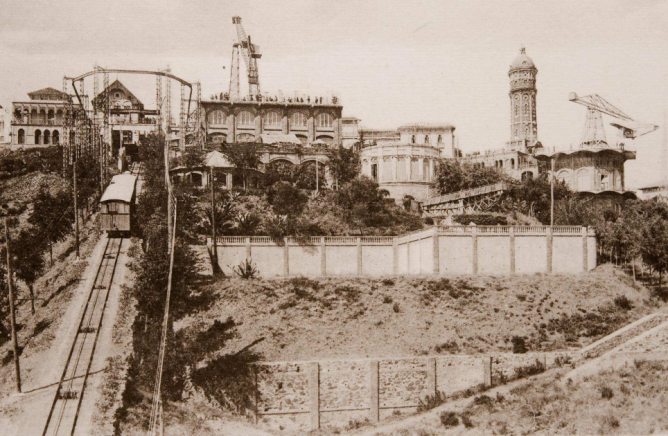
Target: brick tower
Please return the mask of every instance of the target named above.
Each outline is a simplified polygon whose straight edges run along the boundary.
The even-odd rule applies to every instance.
[[[530,57],[526,55],[525,48],[521,47],[519,55],[513,60],[508,73],[510,80],[511,126],[511,138],[507,145],[510,150],[516,150],[527,152],[527,148],[532,147],[537,143],[536,98],[537,91],[536,86],[536,76],[538,71]]]

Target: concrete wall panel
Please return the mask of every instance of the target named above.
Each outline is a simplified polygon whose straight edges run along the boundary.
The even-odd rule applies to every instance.
[[[441,235],[439,241],[440,274],[472,274],[472,238],[469,236],[445,236]]]
[[[573,236],[569,237],[557,237],[553,238],[553,272],[558,273],[574,273],[581,272],[583,267],[583,240],[581,236]]]
[[[251,259],[258,269],[261,276],[266,277],[284,276],[284,246],[252,246],[251,251]]]
[[[362,266],[363,274],[372,276],[379,275],[389,275],[393,274],[393,263],[394,255],[392,246],[370,246],[362,246]]]
[[[357,275],[357,247],[353,245],[349,245],[347,246],[326,246],[326,269],[327,275]]]
[[[521,274],[530,274],[540,272],[546,272],[547,258],[547,242],[545,236],[515,236],[516,256],[516,273]]]
[[[318,245],[304,246],[297,246],[289,245],[289,271],[290,275],[302,275],[307,276],[320,274],[320,258],[319,247]]]
[[[510,241],[509,237],[495,236],[478,236],[478,274],[501,275],[507,275],[510,271]]]

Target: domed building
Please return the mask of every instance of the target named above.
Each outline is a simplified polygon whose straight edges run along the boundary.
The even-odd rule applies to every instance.
[[[368,134],[363,130],[364,144],[360,154],[361,164],[361,173],[378,182],[381,189],[386,189],[395,200],[400,200],[407,196],[420,201],[428,198],[435,179],[435,165],[438,159],[455,157],[454,136],[455,127],[449,124],[436,124],[418,123],[401,126],[395,131],[383,131],[383,136]]]

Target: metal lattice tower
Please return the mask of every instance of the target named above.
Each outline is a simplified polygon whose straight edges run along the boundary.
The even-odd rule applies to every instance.
[[[602,115],[600,111],[592,108],[588,108],[587,114],[582,134],[582,140],[581,138],[580,148],[603,147],[607,147],[607,143],[605,131],[603,124]]]
[[[234,43],[232,51],[232,60],[230,74],[229,97],[231,101],[238,101],[240,98],[240,91],[239,68],[239,43]]]
[[[104,170],[103,175],[103,183],[106,185],[108,170],[109,155],[111,151],[110,113],[109,94],[109,73],[104,70],[103,83],[104,88],[103,93],[103,106],[102,108],[104,112],[103,121],[103,130],[102,159],[101,164]]]
[[[162,129],[162,76],[158,75],[156,77],[156,109],[158,112],[157,127],[156,127],[158,134]]]
[[[231,20],[236,27],[238,42],[241,47],[241,53],[244,59],[246,65],[249,88],[249,95],[253,97],[259,96],[261,93],[260,89],[259,72],[257,64],[257,59],[261,58],[259,46],[252,44],[250,36],[247,35],[241,23],[241,17],[235,15]]]
[[[166,136],[171,132],[171,80],[167,77],[166,84]],[[170,73],[171,71],[169,67],[164,72]]]
[[[179,147],[182,151],[185,149],[185,145],[186,129],[187,129],[186,122],[186,95],[185,86],[182,82],[180,88],[181,92],[180,103],[180,114],[179,112],[180,117],[179,121],[180,125],[180,132]]]
[[[70,134],[72,127],[72,112],[73,108],[71,99],[69,98],[67,81],[68,79],[65,75],[63,78],[63,96],[66,100],[66,105],[63,118],[62,119],[62,130],[63,132],[61,142],[63,149],[63,174],[71,164],[72,155],[71,150],[72,145],[70,141]]]

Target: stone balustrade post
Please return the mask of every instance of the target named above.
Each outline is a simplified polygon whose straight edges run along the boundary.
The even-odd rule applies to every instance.
[[[369,419],[371,423],[377,423],[379,419],[379,361],[375,360],[369,362],[369,380],[370,402],[370,410]]]
[[[398,254],[398,237],[394,236],[396,237],[393,237],[393,274],[396,275],[398,274],[398,261],[399,263]]]
[[[251,238],[250,237],[246,237],[245,240],[245,249],[246,259],[249,260],[252,258],[251,242]]]
[[[510,256],[510,274],[515,274],[516,268],[516,258],[515,237],[515,231],[514,233],[515,227],[510,225],[509,234]]]
[[[289,255],[288,238],[284,236],[284,249],[283,253],[284,271],[284,276],[289,276]]]
[[[320,273],[323,277],[327,275],[326,262],[326,245],[325,238],[324,236],[320,238]]]
[[[427,359],[427,390],[429,395],[436,395],[437,391],[437,383],[436,362],[436,358],[431,357]]]
[[[553,237],[552,226],[548,227],[547,226],[546,241],[547,251],[546,256],[547,260],[546,265],[546,273],[552,273],[553,269]]]
[[[362,250],[361,237],[357,237],[357,275],[360,276],[363,274],[363,268],[362,259],[363,255]]]
[[[477,276],[478,270],[478,242],[477,227],[475,223],[471,225],[472,229],[471,233],[472,239],[472,274]]]
[[[319,374],[319,362],[311,362],[309,365],[309,374],[308,383],[310,402],[310,422],[311,430],[318,430],[320,427],[320,402],[319,389],[320,385]]]
[[[585,273],[589,271],[588,264],[588,228],[583,226],[582,229],[582,239],[583,255],[583,272]]]

